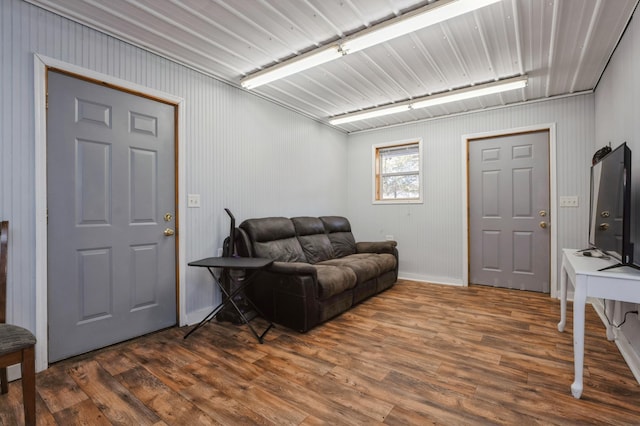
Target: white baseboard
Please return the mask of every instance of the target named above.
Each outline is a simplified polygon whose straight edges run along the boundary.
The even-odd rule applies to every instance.
[[[205,307],[193,312],[188,313],[186,316],[186,325],[191,325],[196,324],[203,320],[214,308],[214,305],[209,307]]]
[[[16,365],[9,366],[7,369],[7,377],[8,381],[12,381],[17,380],[21,378],[21,368],[20,364],[16,364]]]
[[[443,278],[441,277],[431,277],[417,274],[405,273],[400,272],[398,278],[408,280],[428,283],[437,284],[457,286],[462,286],[463,284],[461,280]]]
[[[640,385],[640,356],[636,352],[631,345],[629,341],[623,333],[616,329],[615,332],[616,337],[615,342],[619,350],[626,362],[634,376]]]

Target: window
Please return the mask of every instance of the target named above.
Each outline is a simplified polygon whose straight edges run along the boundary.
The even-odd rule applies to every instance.
[[[422,203],[422,140],[417,140],[407,141],[373,145],[374,171],[374,190],[373,203]]]

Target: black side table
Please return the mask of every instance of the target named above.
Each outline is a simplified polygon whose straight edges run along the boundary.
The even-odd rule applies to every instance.
[[[196,326],[187,333],[183,338],[185,339],[198,329],[215,317],[222,309],[230,303],[243,320],[249,327],[251,331],[258,341],[262,344],[264,335],[274,326],[271,321],[268,326],[260,336],[255,330],[248,319],[234,300],[235,296],[244,291],[247,286],[253,282],[254,273],[248,274],[242,282],[231,292],[227,291],[220,279],[226,271],[233,270],[242,270],[254,272],[270,266],[274,260],[263,258],[227,257],[211,257],[188,263],[189,266],[202,267],[206,267],[223,294],[223,302],[217,306]],[[249,298],[247,301],[259,315],[264,317],[260,311]],[[215,276],[214,269],[222,269],[220,276]]]

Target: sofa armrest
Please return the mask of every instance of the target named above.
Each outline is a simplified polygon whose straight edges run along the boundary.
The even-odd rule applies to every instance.
[[[396,250],[395,249],[397,245],[397,241],[381,241],[377,242],[356,242],[356,249],[358,253],[384,253],[395,254]]]
[[[293,275],[309,275],[316,276],[317,272],[315,268],[311,265],[307,263],[299,262],[286,262],[276,261],[267,269],[271,272],[280,274]]]

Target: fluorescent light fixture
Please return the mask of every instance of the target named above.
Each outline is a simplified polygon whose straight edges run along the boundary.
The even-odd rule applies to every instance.
[[[340,44],[316,49],[255,73],[242,79],[240,82],[243,87],[250,89],[260,86],[333,60],[349,53],[353,53],[392,39],[447,20],[497,2],[502,0],[438,0],[438,1],[359,32],[347,38]]]
[[[473,86],[445,93],[430,96],[421,100],[414,100],[412,104],[412,109],[419,109],[446,103],[454,102],[474,98],[521,88],[526,87],[528,80],[526,76],[500,81],[489,83],[483,85]]]
[[[501,0],[440,0],[432,4],[392,19],[362,31],[349,38],[341,44],[342,51],[346,53],[353,53],[415,31],[422,29],[467,13],[497,2]]]
[[[442,104],[464,100],[517,89],[526,87],[528,80],[527,75],[465,88],[415,99],[398,104],[391,107],[384,107],[366,110],[362,112],[351,113],[336,117],[330,120],[330,124],[337,125],[406,111],[414,109],[419,109]]]
[[[344,54],[339,50],[339,46],[334,45],[328,47],[317,49],[285,62],[255,73],[241,80],[241,85],[247,89],[251,89],[256,87],[288,76],[330,61],[340,57]]]
[[[360,113],[351,114],[336,118],[330,121],[331,124],[336,125],[347,123],[353,121],[363,120],[366,119],[403,112],[410,110],[411,108],[409,104],[400,105],[369,110],[364,112]]]

